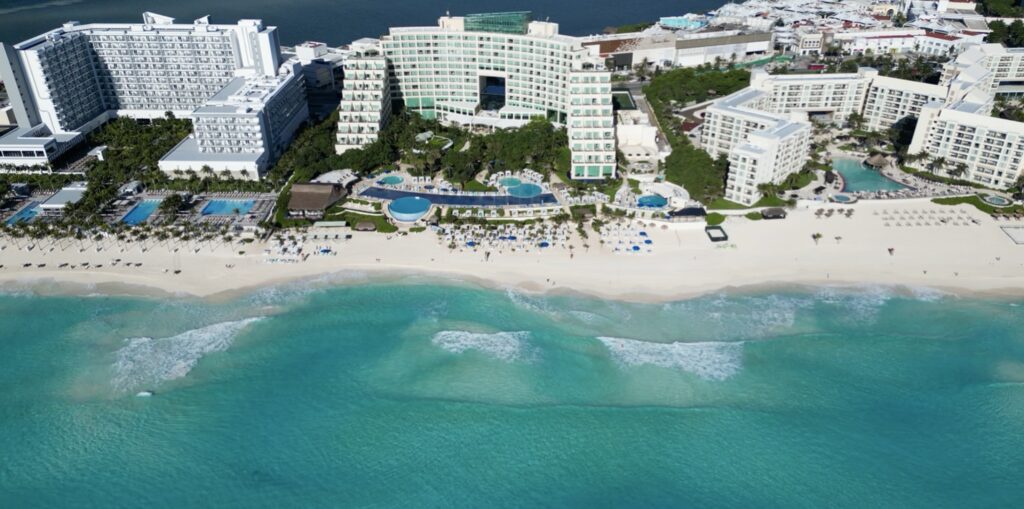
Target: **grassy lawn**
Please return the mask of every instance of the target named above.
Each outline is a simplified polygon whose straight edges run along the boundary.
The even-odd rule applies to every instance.
[[[929,181],[954,185],[958,185],[967,186],[980,189],[987,189],[986,187],[980,184],[969,181],[958,179],[945,177],[925,171],[916,170],[906,166],[900,166],[900,169],[904,172]]]
[[[763,207],[784,207],[789,205],[789,202],[775,196],[766,196],[751,206],[744,205],[727,200],[723,198],[718,199],[710,203],[707,208],[711,210],[736,210]]]
[[[750,212],[746,214],[745,215],[746,218],[752,220],[757,221],[763,219],[762,214],[759,212],[754,211],[756,212]]]
[[[783,186],[785,186],[790,190],[796,190],[801,189],[811,184],[815,179],[815,173],[808,171],[791,174],[783,183]]]
[[[725,220],[727,216],[717,213],[709,213],[706,217],[706,223],[711,226],[718,225],[722,224]]]
[[[392,233],[398,231],[398,228],[389,222],[387,218],[383,216],[375,216],[359,214],[351,212],[344,212],[340,217],[348,223],[350,227],[354,227],[357,223],[365,221],[373,223],[375,225],[377,232],[384,233]]]
[[[640,183],[638,180],[634,179],[628,179],[628,183],[630,188],[632,192],[636,194],[640,194]]]
[[[497,191],[497,188],[481,183],[475,179],[467,181],[463,185],[463,191],[480,192],[492,192]]]
[[[979,196],[970,196],[968,197],[960,197],[940,198],[932,199],[932,202],[941,205],[971,205],[984,212],[989,214],[998,213],[1024,213],[1024,206],[1016,205],[1009,207],[995,207],[983,202]]]

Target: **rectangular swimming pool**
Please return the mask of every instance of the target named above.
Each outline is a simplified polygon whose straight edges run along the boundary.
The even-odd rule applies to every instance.
[[[559,203],[552,193],[546,193],[528,197],[519,197],[505,194],[475,195],[457,195],[421,193],[374,187],[370,187],[359,194],[362,196],[390,200],[413,196],[428,199],[432,204],[463,206],[471,207],[476,206],[541,205],[553,205]]]
[[[6,221],[6,225],[13,225],[22,222],[29,223],[39,214],[38,202],[31,202],[28,206],[24,207]]]
[[[143,200],[130,210],[122,219],[123,222],[132,226],[140,224],[146,221],[156,210],[162,200],[155,199],[153,200]]]
[[[202,210],[200,215],[207,216],[220,216],[241,215],[248,214],[255,204],[255,200],[241,200],[219,199],[214,199],[208,201]]]

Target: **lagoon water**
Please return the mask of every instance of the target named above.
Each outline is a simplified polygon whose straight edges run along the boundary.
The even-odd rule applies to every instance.
[[[633,304],[565,296],[541,297],[413,278],[402,282],[294,283],[220,301],[115,297],[42,297],[28,292],[0,294],[0,499],[5,507],[351,507],[659,506],[690,507],[1009,507],[1024,502],[1024,310],[1019,301],[959,298],[926,291],[906,292],[882,288],[783,290],[750,294],[724,293],[669,304]]]
[[[372,2],[364,0],[249,0],[245,2],[212,2],[201,0],[179,0],[170,5],[152,0],[4,0],[0,2],[0,42],[15,43],[57,27],[69,20],[88,22],[141,22],[141,12],[151,11],[174,17],[186,23],[209,13],[215,23],[231,23],[244,18],[260,18],[270,25],[279,26],[281,42],[290,45],[307,40],[315,40],[334,45],[345,44],[362,37],[379,37],[391,26],[413,26],[432,25],[448,10],[453,15],[481,12],[533,10],[535,20],[549,19],[560,24],[562,33],[573,35],[599,34],[604,27],[629,23],[655,21],[662,16],[681,15],[687,12],[703,12],[724,4],[719,0],[692,0],[683,2],[668,0],[647,0],[627,4],[611,0],[563,0],[556,2],[537,0],[491,0],[484,4],[470,0],[397,0],[386,2]]]

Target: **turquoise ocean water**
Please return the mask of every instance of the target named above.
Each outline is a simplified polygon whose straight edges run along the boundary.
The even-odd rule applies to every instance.
[[[343,285],[304,283],[265,289],[227,301],[109,297],[44,297],[13,291],[0,296],[0,507],[508,507],[512,506],[585,507],[1020,507],[1024,501],[1024,312],[1017,301],[970,299],[881,288],[788,290],[713,295],[675,303],[641,305],[565,296],[543,297],[416,279]],[[156,392],[152,398],[134,396],[142,389]]]

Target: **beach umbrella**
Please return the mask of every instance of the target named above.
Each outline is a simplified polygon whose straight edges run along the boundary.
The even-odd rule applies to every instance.
[[[644,242],[644,243],[649,245],[653,243],[653,241],[649,239],[646,239]]]
[[[539,243],[539,245],[541,248],[545,248],[549,247],[550,244],[548,242],[544,241],[543,241]]]
[[[465,242],[468,247],[472,247],[476,246],[476,242],[472,241]]]
[[[641,248],[639,246],[635,245],[631,247],[634,252],[636,252],[640,251]]]
[[[640,236],[645,237],[647,236],[647,232],[643,231],[640,231],[639,234]]]

